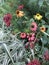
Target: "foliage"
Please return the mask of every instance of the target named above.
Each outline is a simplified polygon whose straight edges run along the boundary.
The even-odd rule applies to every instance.
[[[43,57],[46,51],[48,50],[48,53],[49,51],[49,0],[5,0],[6,1],[3,0],[1,1],[5,1],[3,2],[5,3],[1,2],[0,9],[0,24],[2,25],[1,21],[2,22],[4,23],[4,28],[5,26],[4,30],[6,28],[7,33],[9,29],[10,30],[10,34],[6,36],[9,36],[9,38],[11,33],[13,35],[14,33],[14,37],[16,34],[16,39],[17,39],[22,42],[18,42],[22,45],[24,46],[22,46],[23,48],[22,49],[25,49],[25,53],[24,51],[20,58],[20,61],[18,58],[18,63],[17,64],[19,65],[19,62],[22,62],[22,65],[24,61],[24,65],[28,63],[25,62],[28,62],[28,58],[30,61],[33,60],[35,58],[36,58],[40,61],[41,65],[48,65],[49,64],[49,58],[47,61],[47,56],[46,59],[44,58]],[[4,18],[5,15],[7,15],[7,17],[9,16],[7,14],[10,13],[12,15],[12,19],[9,20],[9,19],[7,20],[6,17],[5,18],[7,21],[5,22]],[[10,21],[11,25],[8,25]],[[18,52],[18,54],[21,54],[19,53],[22,51]],[[47,55],[48,55],[48,59],[49,57],[49,53]],[[18,51],[21,49],[19,49],[17,49],[19,50],[15,50]],[[35,35],[36,36],[33,35],[34,33]],[[32,29],[30,28],[33,27]],[[10,15],[9,17],[10,19]],[[6,22],[8,21],[8,23]],[[32,44],[33,42],[33,46]],[[2,18],[4,19],[1,19]],[[17,43],[17,40],[16,41]]]

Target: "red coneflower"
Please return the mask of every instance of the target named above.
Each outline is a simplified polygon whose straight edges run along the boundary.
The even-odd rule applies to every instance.
[[[35,34],[33,33],[29,33],[31,34],[27,34],[28,41],[30,42],[34,41],[35,37]]]
[[[12,18],[12,16],[9,12],[8,14],[5,14],[3,19],[5,23],[7,26],[7,27],[11,25],[9,24],[12,22],[10,22]]]
[[[20,36],[20,38],[24,39],[25,37],[26,39],[26,33],[21,33]]]
[[[38,59],[33,59],[32,61],[27,64],[28,65],[40,65],[40,63]]]
[[[34,45],[31,41],[30,46],[30,48],[33,49],[35,45],[35,43]]]
[[[19,5],[18,8],[20,10],[22,10],[24,7],[24,5]]]
[[[46,60],[49,60],[49,52],[47,51],[45,51],[44,56],[45,61]]]
[[[37,26],[36,22],[32,22],[31,25],[30,30],[32,31],[36,31],[37,30]]]
[[[38,59],[33,59],[32,64],[33,65],[40,65],[40,63]]]

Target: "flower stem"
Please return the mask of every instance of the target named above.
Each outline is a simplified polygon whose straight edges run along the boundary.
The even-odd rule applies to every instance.
[[[49,34],[45,32],[42,32],[46,35],[49,36]]]

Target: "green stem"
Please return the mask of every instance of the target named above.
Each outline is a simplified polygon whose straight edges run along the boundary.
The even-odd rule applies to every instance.
[[[41,33],[39,31],[36,36],[36,40],[37,39],[39,34]]]

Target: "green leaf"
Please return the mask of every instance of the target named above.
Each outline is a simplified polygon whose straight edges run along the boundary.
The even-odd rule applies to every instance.
[[[45,15],[45,16],[49,21],[49,13],[48,11]]]
[[[43,1],[45,0],[38,0],[38,5],[41,7],[43,5]]]

